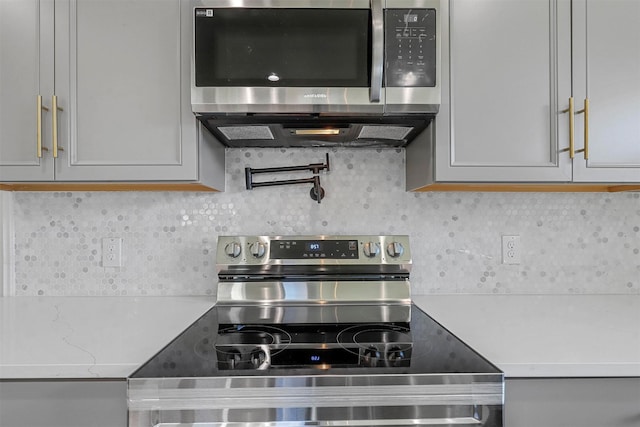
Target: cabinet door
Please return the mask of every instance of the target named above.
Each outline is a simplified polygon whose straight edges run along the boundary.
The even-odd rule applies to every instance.
[[[0,424],[5,427],[127,427],[126,394],[127,392],[126,381],[95,380],[39,381],[8,381],[0,382]]]
[[[436,120],[436,181],[571,181],[571,165],[568,153],[564,152],[569,146],[568,114],[561,113],[568,105],[568,99],[571,95],[570,4],[567,0],[482,0],[450,0],[449,5],[449,48],[445,50],[443,77],[443,102]]]
[[[191,2],[176,0],[58,0],[56,4],[56,94],[63,111],[59,112],[59,144],[63,149],[56,161],[56,181],[192,180],[197,178],[197,147],[195,118],[191,112],[189,95],[191,26]]]
[[[584,160],[583,153],[578,153],[574,162],[574,181],[640,182],[640,2],[636,0],[575,0],[573,8],[574,18],[574,84],[577,108],[583,108],[583,99],[589,98],[588,137],[588,160]],[[585,119],[584,114],[576,114],[576,140],[579,149],[584,147],[585,135],[584,131]]]
[[[42,157],[38,156],[38,144],[37,140],[38,122],[37,96],[42,95],[42,105],[49,107],[53,90],[53,1],[19,0],[0,0],[0,181],[36,181],[53,179],[53,162],[50,152],[39,150]],[[51,137],[49,121],[50,111],[41,111],[41,146],[50,149]]]
[[[505,389],[505,427],[565,427],[569,426],[592,427],[638,427],[640,423],[640,378],[554,378],[550,379],[533,378],[529,379],[507,379]]]

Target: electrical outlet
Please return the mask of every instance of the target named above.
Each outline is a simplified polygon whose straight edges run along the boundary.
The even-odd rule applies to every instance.
[[[103,267],[122,267],[122,238],[102,238],[102,263]]]
[[[521,260],[521,254],[520,235],[506,235],[502,237],[502,264],[520,264]]]

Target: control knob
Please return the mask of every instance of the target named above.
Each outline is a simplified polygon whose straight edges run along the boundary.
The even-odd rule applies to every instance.
[[[260,242],[255,242],[250,245],[250,251],[254,258],[260,258],[264,256],[266,251],[266,247],[264,243]]]
[[[235,242],[229,242],[225,247],[225,252],[229,257],[234,258],[238,257],[241,253],[241,247],[239,243]]]
[[[379,253],[380,249],[378,244],[370,241],[363,245],[363,251],[365,256],[369,258],[371,258],[376,257]]]
[[[386,352],[385,357],[388,363],[392,366],[400,366],[405,359],[405,352],[397,346],[394,346]]]
[[[387,245],[387,253],[390,257],[395,258],[396,258],[402,255],[404,251],[403,245],[401,243],[397,242],[392,242]]]
[[[265,350],[261,348],[256,348],[251,352],[250,357],[251,364],[254,369],[265,369],[269,367],[269,358],[268,358]]]
[[[365,366],[374,367],[377,365],[379,360],[381,360],[381,354],[375,346],[371,345],[366,349],[362,352],[362,361]]]
[[[227,362],[229,366],[230,369],[236,369],[240,363],[242,358],[240,352],[236,350],[233,350],[227,354]]]

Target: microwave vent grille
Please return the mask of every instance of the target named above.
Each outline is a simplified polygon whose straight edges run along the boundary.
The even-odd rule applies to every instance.
[[[218,129],[229,141],[238,140],[273,140],[274,138],[272,131],[268,126],[255,126],[232,126],[218,127]]]
[[[403,140],[413,129],[413,127],[397,126],[376,126],[366,125],[362,127],[357,139],[375,139],[398,140]]]

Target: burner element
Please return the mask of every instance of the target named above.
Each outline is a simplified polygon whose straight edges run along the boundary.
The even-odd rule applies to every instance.
[[[222,346],[233,345],[237,346],[248,345],[261,345],[284,346],[288,345],[291,341],[291,335],[283,329],[267,325],[240,325],[236,326],[231,326],[223,329],[219,329],[215,347]]]

